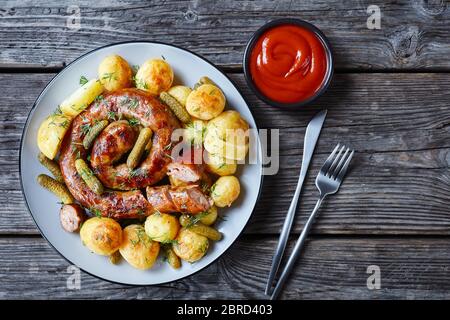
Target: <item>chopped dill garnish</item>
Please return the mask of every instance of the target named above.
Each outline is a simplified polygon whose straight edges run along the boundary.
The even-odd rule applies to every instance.
[[[210,193],[211,189],[210,191],[210,186],[204,181],[202,181],[201,184],[201,188],[204,193]]]
[[[136,177],[140,175],[140,169],[131,170],[130,168],[130,178],[132,178]]]
[[[89,81],[86,77],[82,75],[79,80],[79,84],[82,86],[83,86]]]
[[[97,96],[94,101],[97,103],[102,101],[104,99],[103,94],[102,96],[101,94]]]
[[[186,226],[186,228],[189,228],[193,226],[199,222],[202,221],[200,220],[209,214],[208,210],[200,213],[195,215],[196,216],[191,217],[189,221],[190,221]]]
[[[52,115],[54,116],[58,115],[62,115],[62,111],[59,105],[58,105],[56,109],[54,111]]]
[[[82,134],[84,135],[88,134],[91,128],[92,127],[90,123],[86,123],[84,124],[83,124],[80,126]]]
[[[53,120],[49,123],[49,127],[51,125],[60,127],[65,128],[66,128],[70,125],[70,121],[69,120],[65,120],[62,122],[58,123]]]
[[[95,208],[91,208],[90,211],[97,217],[101,218],[102,216],[101,212],[100,210]]]
[[[116,117],[116,113],[113,111],[108,111],[107,115],[108,119],[108,120],[115,121]]]
[[[131,101],[128,107],[129,109],[134,110],[136,109],[139,104],[139,103],[138,99],[134,98],[132,99],[131,100]]]
[[[128,120],[129,124],[132,126],[136,126],[140,124],[139,120],[135,118],[132,118]]]
[[[148,84],[144,81],[136,78],[136,76],[133,76],[132,80],[135,84],[135,86],[140,88],[147,89],[148,89]]]
[[[112,73],[105,73],[102,77],[103,80],[107,80],[109,82],[112,80],[117,80],[117,78],[115,74],[115,72],[110,72]]]
[[[164,245],[173,244],[178,244],[178,240],[174,239],[173,240],[169,240],[161,241],[159,242]]]

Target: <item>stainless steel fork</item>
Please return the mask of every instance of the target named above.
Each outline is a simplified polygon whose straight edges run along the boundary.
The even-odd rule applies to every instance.
[[[316,179],[316,185],[320,193],[319,198],[299,237],[296,243],[292,253],[286,265],[272,294],[271,298],[272,300],[277,298],[299,255],[316,216],[319,208],[326,196],[337,192],[347,171],[350,162],[353,156],[354,151],[344,145],[338,144],[324,163]]]

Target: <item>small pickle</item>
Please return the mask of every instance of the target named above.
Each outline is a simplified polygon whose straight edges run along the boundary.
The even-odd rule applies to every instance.
[[[43,174],[40,174],[37,178],[38,183],[43,187],[50,191],[60,198],[63,203],[66,204],[71,204],[75,201],[73,197],[64,184],[61,183],[47,175]]]
[[[109,258],[110,263],[115,265],[116,264],[120,261],[121,257],[120,252],[118,251],[116,251],[110,255]]]
[[[171,247],[170,247],[166,249],[166,255],[167,261],[172,268],[175,269],[179,269],[181,266],[181,261],[180,259],[175,253]]]
[[[83,145],[86,150],[88,150],[92,145],[95,139],[108,124],[108,120],[104,120],[96,122],[91,128],[90,128],[88,132],[85,136],[83,140]]]
[[[137,140],[132,150],[128,156],[127,161],[127,166],[131,169],[133,169],[138,165],[143,153],[144,153],[145,149],[152,137],[152,130],[149,128],[143,128],[140,132]]]
[[[49,159],[41,152],[38,155],[38,159],[41,164],[49,170],[49,171],[54,177],[58,182],[64,183],[64,180],[59,166],[57,162]]]
[[[194,217],[192,217],[188,215],[181,215],[179,219],[180,224],[191,231],[208,238],[211,240],[216,241],[220,240],[222,237],[221,233],[219,232],[215,229],[211,227],[205,225],[198,221],[198,219]]]
[[[75,166],[78,173],[92,191],[93,191],[97,194],[102,194],[104,190],[102,183],[101,183],[91,170],[83,159],[77,159],[75,162]]]
[[[161,92],[160,97],[160,98],[163,102],[169,106],[169,107],[180,121],[184,123],[188,123],[192,120],[189,114],[186,110],[176,99],[166,92]]]
[[[211,240],[215,241],[219,241],[222,237],[221,233],[219,232],[215,229],[211,227],[205,225],[201,223],[197,223],[187,228],[190,230],[198,234],[206,237]]]
[[[151,149],[153,145],[153,142],[151,138],[150,138],[146,146],[145,147],[145,151],[150,152]]]
[[[198,82],[194,85],[194,90],[201,86],[201,85],[206,84],[210,84],[216,86],[217,86],[209,77],[205,76],[204,76],[200,78]]]
[[[202,223],[205,225],[210,226],[210,225],[214,224],[217,219],[218,215],[217,207],[213,205],[208,211],[201,214],[200,221]]]
[[[192,224],[192,220],[191,216],[184,214],[179,217],[179,221],[181,225],[181,226],[185,227],[191,224]]]

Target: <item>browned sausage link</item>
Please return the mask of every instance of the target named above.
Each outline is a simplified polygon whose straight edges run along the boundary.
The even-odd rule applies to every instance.
[[[202,192],[201,188],[195,185],[190,186],[176,187],[169,186],[147,187],[147,198],[151,206],[156,210],[163,213],[179,212],[192,214],[194,215],[208,210],[212,205],[212,200]]]
[[[88,188],[76,171],[75,160],[79,158],[86,159],[87,153],[82,144],[83,132],[81,127],[83,123],[90,123],[96,120],[110,119],[113,115],[117,118],[129,119],[134,118],[139,120],[141,124],[152,129],[155,133],[152,150],[139,168],[130,172],[124,163],[118,166],[108,165],[102,165],[100,173],[95,172],[105,186],[125,190],[129,190],[137,188],[144,188],[161,180],[166,175],[166,167],[170,160],[168,152],[163,148],[170,143],[172,131],[180,126],[178,121],[172,113],[158,99],[143,91],[136,89],[125,89],[114,92],[95,102],[73,120],[71,128],[63,141],[60,158],[60,166],[65,182],[70,191],[83,206],[100,211],[103,216],[109,216],[117,219],[124,218],[134,218],[151,214],[152,209],[140,190],[126,191],[108,191],[99,196]],[[139,170],[139,176],[135,173]]]
[[[68,232],[78,232],[80,228],[86,217],[84,209],[80,206],[76,204],[66,204],[61,207],[60,212],[60,221],[63,228],[65,230]]]

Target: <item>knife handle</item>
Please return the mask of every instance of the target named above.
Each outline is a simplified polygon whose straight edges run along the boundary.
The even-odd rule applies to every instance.
[[[295,215],[300,193],[302,188],[303,183],[305,179],[305,175],[300,174],[296,189],[285,219],[279,239],[275,253],[273,258],[271,267],[265,291],[265,295],[270,295],[272,291],[272,284],[279,268],[282,259],[287,243]]]

